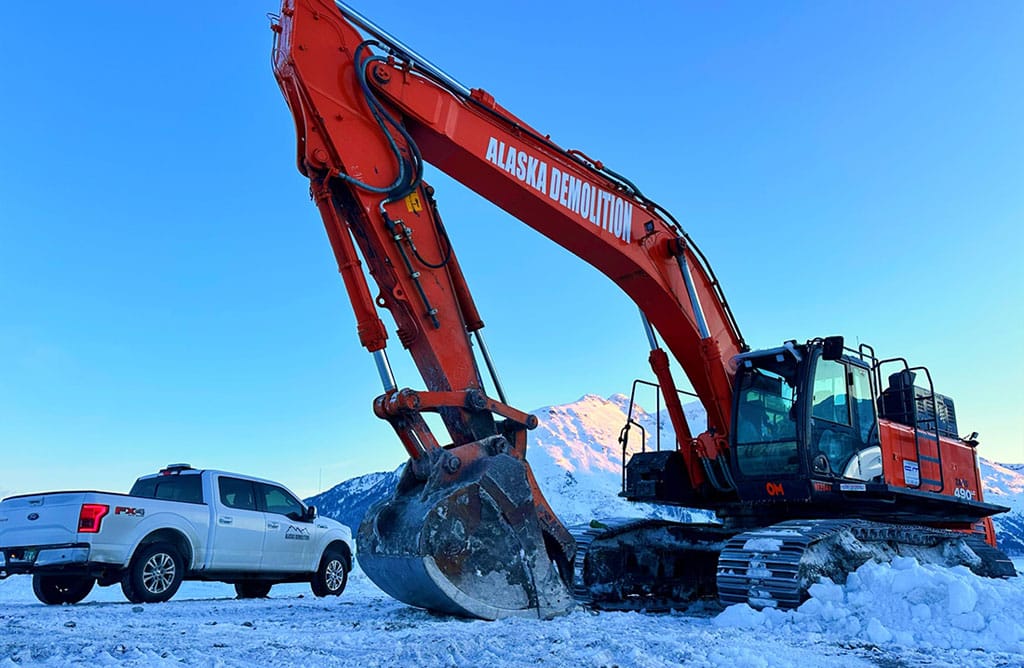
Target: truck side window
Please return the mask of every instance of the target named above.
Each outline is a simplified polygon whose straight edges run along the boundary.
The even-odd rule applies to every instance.
[[[189,475],[181,475],[169,476],[162,479],[158,479],[155,492],[155,498],[190,503],[202,503],[202,488],[200,475],[191,474]]]
[[[226,506],[232,508],[250,510],[257,510],[253,486],[251,481],[227,477],[219,477],[219,489],[221,502]]]
[[[279,487],[260,483],[258,483],[259,494],[262,501],[263,508],[266,512],[284,515],[297,519],[302,517],[304,509],[301,503],[285,490]]]
[[[201,476],[197,474],[187,474],[183,475],[163,476],[139,479],[128,494],[139,497],[202,504],[203,500]]]
[[[145,498],[155,498],[156,478],[139,478],[134,484],[129,493],[130,496]]]

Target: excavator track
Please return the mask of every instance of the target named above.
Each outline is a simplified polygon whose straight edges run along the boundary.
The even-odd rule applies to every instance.
[[[710,524],[691,524],[655,519],[615,518],[569,527],[577,547],[574,563],[573,596],[578,604],[608,610],[636,610],[659,611],[686,607],[695,601],[715,597],[715,568],[719,551],[736,531]]]
[[[1012,563],[1002,552],[985,544],[979,537],[959,532],[909,525],[894,525],[862,520],[790,520],[764,528],[738,534],[728,541],[720,556],[717,571],[718,595],[723,604],[747,603],[753,607],[796,608],[806,599],[808,587],[823,576],[837,582],[845,582],[846,576],[869,560],[888,561],[897,556],[912,556],[922,562],[945,566],[966,565],[977,574],[988,577],[1008,577],[1015,574]]]
[[[577,549],[574,560],[573,569],[574,573],[572,593],[577,603],[581,605],[592,605],[594,601],[594,596],[584,581],[584,571],[586,564],[586,556],[592,542],[596,539],[610,532],[621,530],[631,524],[637,523],[636,518],[611,518],[603,520],[567,527],[575,540]]]
[[[793,608],[802,602],[807,586],[811,584],[801,571],[802,561],[811,545],[836,536],[856,525],[856,520],[815,520],[806,522],[788,521],[758,530],[741,533],[730,540],[720,555],[717,572],[719,600],[724,604],[747,603],[755,607],[770,607]]]
[[[1012,562],[999,550],[986,544],[979,535],[912,525],[896,525],[857,519],[792,520],[745,532],[710,524],[686,524],[663,520],[615,518],[568,527],[576,542],[572,592],[577,604],[608,610],[639,610],[656,611],[685,608],[697,600],[717,598],[724,605],[743,603],[756,607],[797,608],[807,597],[809,587],[823,577],[839,582],[869,560],[887,562],[898,556],[914,557],[921,562],[950,567],[962,564],[984,577],[1011,577],[1016,574]]]

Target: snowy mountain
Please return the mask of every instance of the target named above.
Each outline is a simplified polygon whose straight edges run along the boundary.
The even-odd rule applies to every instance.
[[[619,393],[607,399],[588,394],[576,402],[560,406],[548,406],[533,412],[539,419],[539,426],[531,432],[527,457],[542,490],[555,511],[566,524],[586,523],[595,518],[622,517],[656,517],[681,521],[709,521],[713,515],[705,511],[629,502],[617,495],[621,489],[623,452],[618,440],[629,408],[629,399]],[[642,428],[632,427],[629,434],[627,453],[639,452],[642,446],[649,450],[657,448],[658,417],[634,406],[633,418]],[[703,408],[697,401],[684,407],[691,430],[698,434],[707,427]],[[675,435],[666,413],[662,411],[660,423],[661,448],[675,448]]]
[[[589,394],[570,404],[544,407],[532,412],[539,418],[539,426],[531,432],[527,458],[545,495],[555,511],[566,524],[584,523],[594,518],[625,517],[657,517],[682,521],[707,521],[713,516],[705,511],[629,502],[617,496],[622,482],[622,450],[618,441],[621,429],[626,422],[630,399],[618,393],[608,399]],[[1000,464],[981,458],[981,469],[987,501],[1011,507],[1011,512],[995,517],[1000,546],[1010,555],[1024,555],[1024,465]],[[401,467],[392,472],[374,473],[348,480],[307,501],[318,506],[322,514],[339,520],[355,529],[370,505],[389,494],[396,484],[401,471]],[[633,420],[641,426],[630,427],[627,453],[638,451],[644,443],[649,450],[657,446],[659,427],[656,415],[634,406]],[[707,427],[704,409],[698,401],[683,406],[692,433],[699,433]],[[674,448],[675,436],[665,411],[661,411],[660,436],[662,448]]]
[[[567,524],[583,523],[597,517],[657,517],[682,521],[707,521],[713,516],[705,511],[631,503],[617,496],[621,486],[622,449],[618,442],[620,431],[626,422],[629,399],[618,393],[608,399],[589,394],[570,404],[545,407],[533,412],[539,419],[539,426],[530,433],[528,460],[545,495],[559,517]],[[306,501],[317,506],[321,513],[356,528],[369,506],[389,494],[396,484],[403,467],[391,472],[373,473],[347,480]],[[632,418],[644,429],[632,426],[629,436],[627,453],[639,451],[641,447],[655,448],[657,444],[657,421],[655,416],[637,407]],[[702,432],[706,424],[703,408],[697,401],[684,407],[691,429]],[[674,448],[675,436],[663,410],[660,429],[662,448]]]
[[[993,517],[999,545],[1008,555],[1024,555],[1024,464],[1000,464],[980,457],[980,466],[984,489],[984,498],[988,502],[1011,507],[1010,512]]]
[[[347,480],[320,494],[305,500],[307,504],[315,505],[320,514],[336,520],[350,527],[355,532],[369,507],[378,500],[390,495],[396,486],[404,464],[394,471],[372,473]]]

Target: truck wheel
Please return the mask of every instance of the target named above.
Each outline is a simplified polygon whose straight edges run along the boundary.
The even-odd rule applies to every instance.
[[[134,556],[127,572],[122,580],[122,590],[126,598],[133,603],[149,603],[164,602],[172,598],[180,586],[184,575],[184,562],[178,550],[170,543],[160,542],[142,546]]]
[[[350,568],[347,557],[341,551],[334,548],[328,548],[322,557],[319,568],[312,578],[311,587],[313,594],[318,597],[337,596],[341,594],[345,588]]]
[[[33,574],[33,590],[38,600],[47,605],[76,604],[85,598],[92,589],[96,581],[94,577],[82,576],[52,575],[37,574]]]
[[[271,582],[255,581],[243,581],[234,583],[237,598],[241,599],[264,598],[268,595],[273,585]]]

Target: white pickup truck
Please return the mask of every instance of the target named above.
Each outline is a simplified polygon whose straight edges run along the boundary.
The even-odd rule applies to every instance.
[[[34,594],[45,604],[78,603],[98,584],[104,586],[120,583],[125,597],[134,603],[167,601],[175,594],[183,580],[213,580],[234,584],[238,598],[265,597],[276,582],[310,582],[315,596],[339,595],[344,590],[352,563],[353,545],[350,529],[336,521],[317,517],[316,508],[308,507],[283,486],[270,481],[219,471],[194,469],[186,465],[172,465],[156,474],[138,478],[128,495],[89,491],[56,492],[9,497],[0,502],[0,579],[16,574],[32,573]]]

